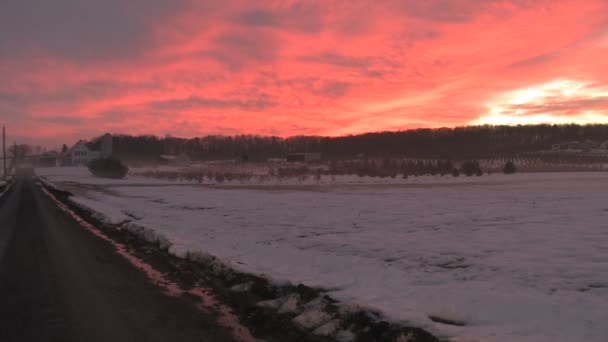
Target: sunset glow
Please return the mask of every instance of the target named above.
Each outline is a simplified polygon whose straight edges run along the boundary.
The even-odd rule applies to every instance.
[[[25,0],[8,2],[0,7],[0,116],[13,138],[52,146],[109,132],[117,133],[171,135],[190,137],[210,134],[317,135],[339,135],[371,131],[478,124],[575,123],[608,122],[608,3],[604,0],[575,1],[473,0],[298,1],[294,0],[258,1],[234,0],[219,1],[161,0],[55,1]]]
[[[498,125],[529,124],[543,124],[550,123],[560,124],[575,123],[579,124],[602,123],[608,123],[608,90],[595,86],[589,82],[582,82],[567,80],[562,80],[506,93],[497,101],[488,105],[488,114],[471,122],[471,124],[491,124]]]

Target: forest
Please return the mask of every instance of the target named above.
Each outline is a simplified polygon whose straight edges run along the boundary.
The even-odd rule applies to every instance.
[[[186,154],[195,160],[207,160],[240,159],[250,161],[259,161],[271,158],[282,158],[291,153],[320,152],[325,160],[334,160],[358,158],[392,158],[396,157],[445,159],[452,158],[488,158],[500,156],[514,156],[537,151],[550,150],[554,144],[576,141],[592,141],[598,144],[608,140],[608,125],[550,125],[497,126],[473,126],[450,128],[426,129],[417,129],[389,132],[379,132],[333,137],[309,136],[297,136],[285,138],[273,136],[244,135],[230,136],[212,135],[194,138],[160,137],[149,135],[138,136],[122,135],[114,135],[114,153],[116,157],[126,160],[145,161],[153,161],[163,154]]]

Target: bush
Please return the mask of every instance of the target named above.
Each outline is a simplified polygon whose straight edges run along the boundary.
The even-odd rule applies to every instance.
[[[128,171],[128,167],[119,160],[114,158],[99,158],[91,161],[88,166],[89,169],[92,174],[97,177],[117,179],[121,179],[125,177]]]
[[[513,174],[516,172],[516,168],[515,164],[511,161],[508,161],[505,165],[503,169],[503,172],[506,174]]]
[[[480,162],[474,161],[465,161],[462,165],[461,169],[463,173],[467,176],[471,176],[475,174],[477,175],[481,175],[482,173],[479,163]]]
[[[457,168],[453,168],[452,172],[452,176],[454,177],[458,177],[460,174],[459,170]]]

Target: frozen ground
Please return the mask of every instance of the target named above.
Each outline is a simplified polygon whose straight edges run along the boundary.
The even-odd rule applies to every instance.
[[[115,222],[130,220],[161,233],[172,241],[174,252],[203,251],[212,254],[239,269],[264,275],[276,281],[287,281],[326,288],[335,299],[379,310],[392,320],[426,328],[434,333],[461,341],[608,341],[608,177],[608,173],[575,173],[496,175],[471,178],[432,177],[404,180],[393,186],[344,184],[340,185],[247,188],[195,186],[135,178],[120,181],[98,180],[90,177],[84,169],[44,169],[37,172],[58,185],[78,189],[77,201],[102,213]],[[432,322],[429,315],[467,324],[463,327]]]

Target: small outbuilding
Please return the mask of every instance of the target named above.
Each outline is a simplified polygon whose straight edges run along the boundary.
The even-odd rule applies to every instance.
[[[163,165],[172,166],[189,166],[192,162],[190,157],[188,155],[184,154],[180,154],[178,155],[163,155],[159,156],[159,164]]]
[[[59,153],[58,153],[54,151],[49,151],[51,152],[47,152],[43,153],[36,158],[35,165],[37,167],[53,167],[61,165],[61,159]]]
[[[317,162],[322,160],[322,156],[321,153],[294,153],[292,154],[288,154],[286,157],[286,161],[291,162]]]

